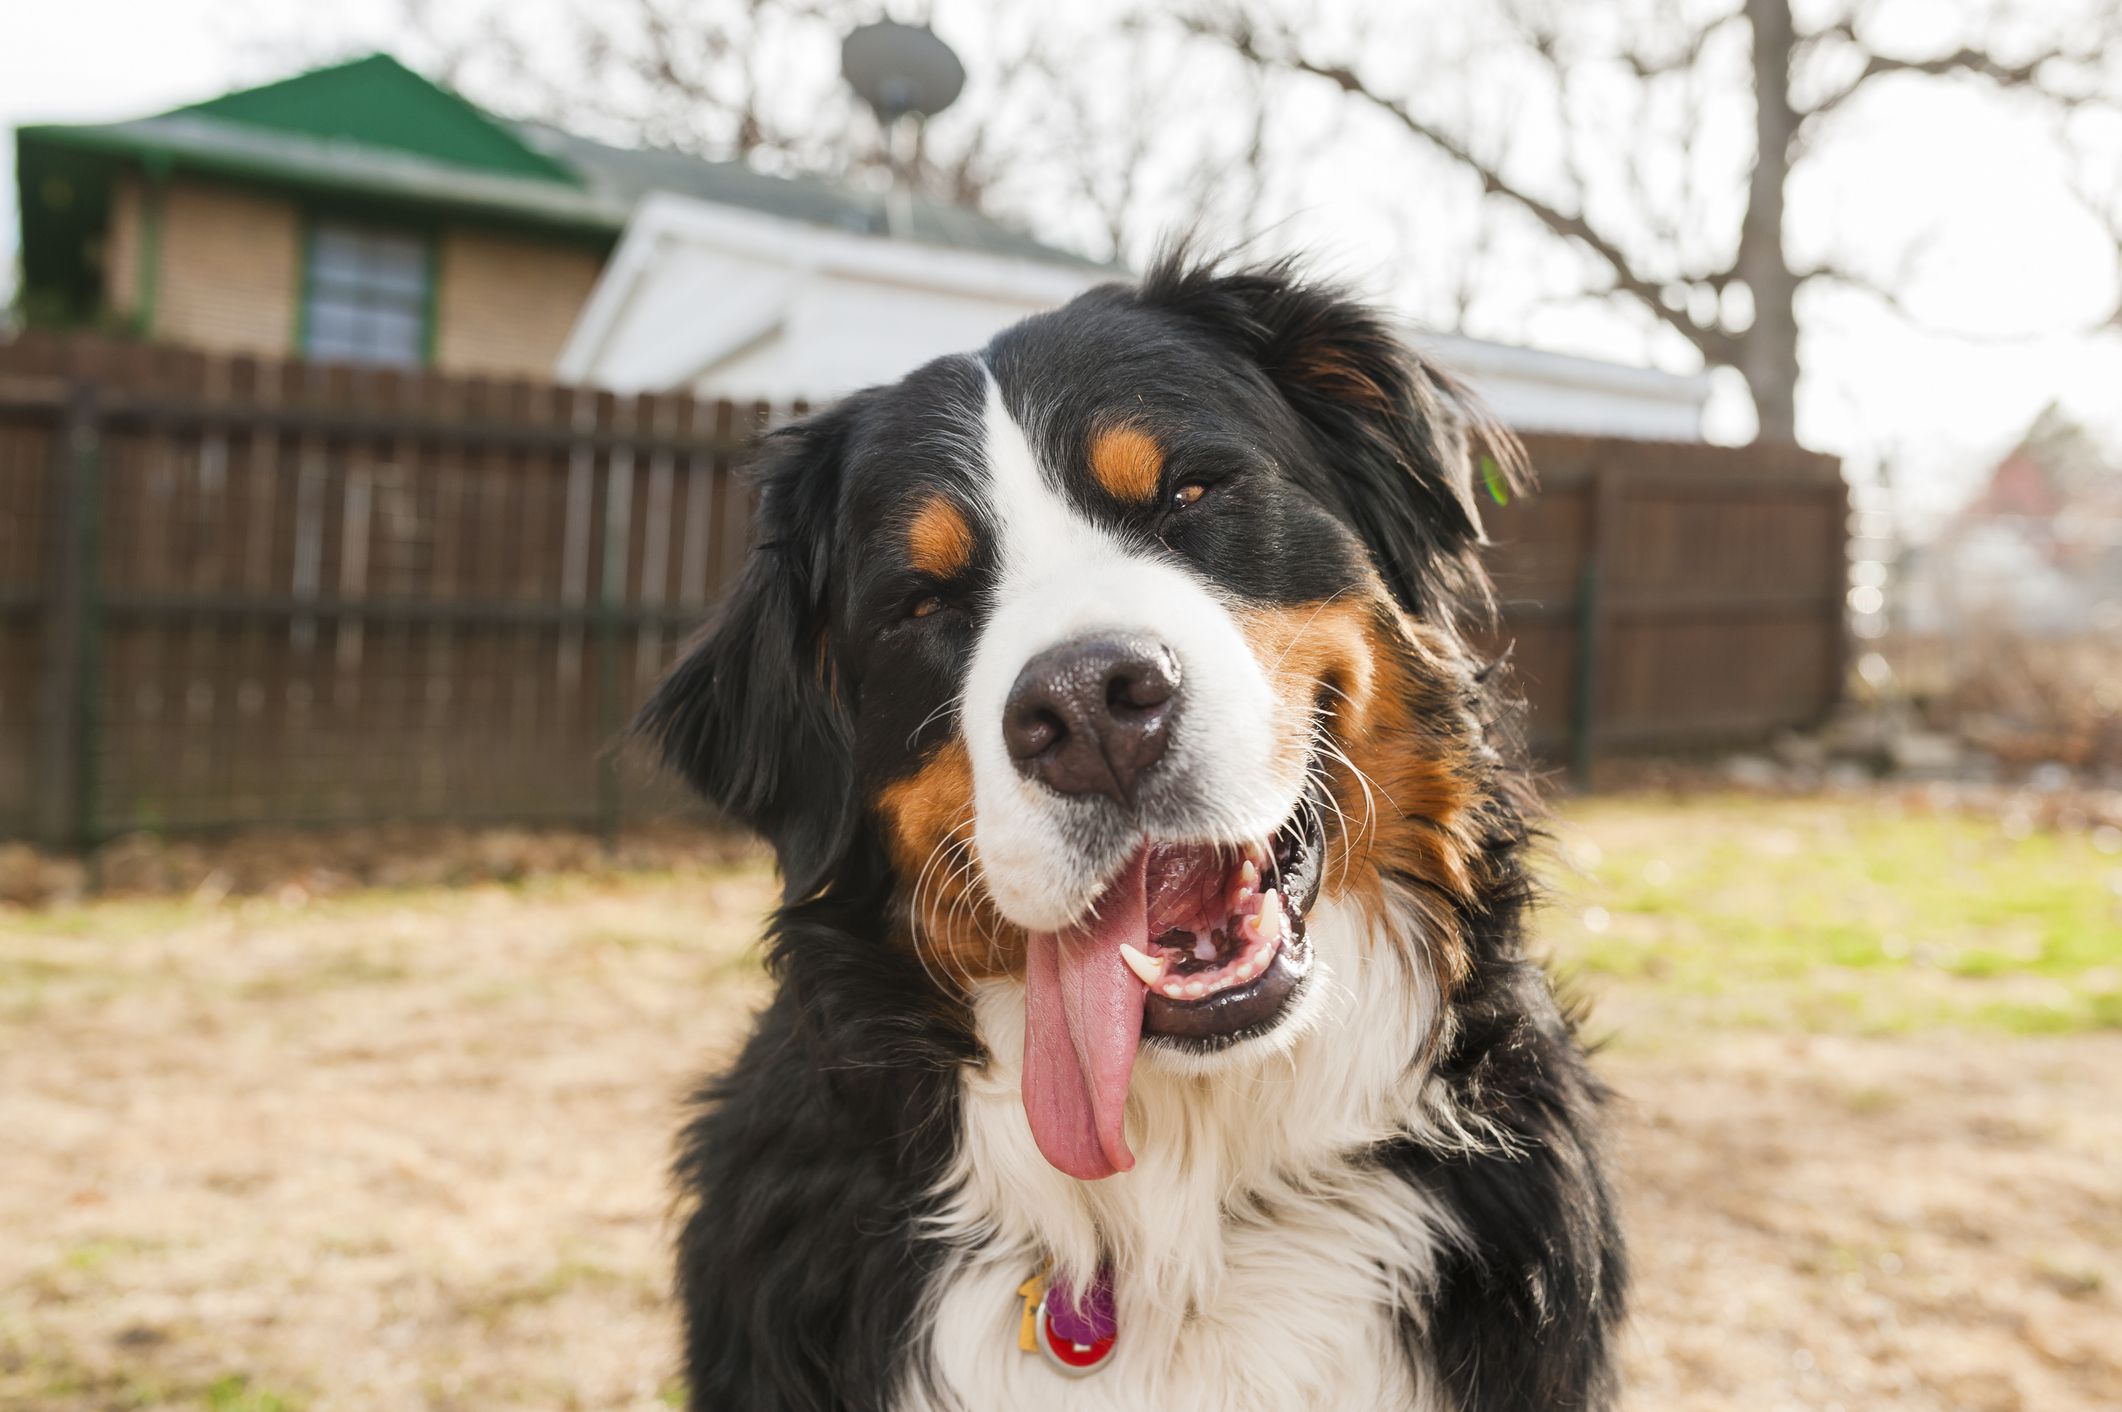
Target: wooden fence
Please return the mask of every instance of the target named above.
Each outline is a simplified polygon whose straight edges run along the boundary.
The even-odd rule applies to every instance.
[[[415,819],[612,826],[629,813],[669,809],[671,797],[616,766],[609,744],[743,556],[751,502],[735,466],[774,409],[529,384],[417,377],[85,341],[28,339],[0,347],[0,834],[82,846],[125,831]],[[1492,515],[1516,669],[1532,701],[1535,744],[1586,763],[1601,752],[1743,738],[1819,717],[1841,681],[1844,495],[1834,462],[1802,452],[1533,438],[1543,493]]]
[[[1822,720],[1838,701],[1845,672],[1848,496],[1837,460],[1787,444],[1730,447],[1531,435],[1525,443],[1541,480],[1538,494],[1489,516],[1494,544],[1489,560],[1504,607],[1503,637],[1529,708],[1529,739],[1541,754],[1570,761],[1581,778],[1604,755],[1747,743]]]

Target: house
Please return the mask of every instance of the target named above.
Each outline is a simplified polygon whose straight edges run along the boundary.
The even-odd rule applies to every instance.
[[[1713,385],[1708,373],[1681,374],[1461,336],[1417,331],[1413,336],[1416,345],[1475,389],[1498,418],[1518,431],[1643,440],[1689,442],[1702,440],[1704,413]]]
[[[938,355],[978,346],[1004,326],[1125,273],[1105,266],[978,243],[964,243],[945,261],[913,242],[882,240],[827,224],[795,225],[760,211],[694,194],[663,190],[642,200],[558,362],[560,377],[632,391],[679,388],[739,399],[824,398],[892,378]],[[1520,430],[1659,440],[1698,441],[1710,385],[1707,375],[1686,376],[1410,328],[1413,340],[1472,384],[1500,417]],[[939,223],[967,219],[962,212],[931,208]]]
[[[142,119],[101,125],[23,127],[17,133],[23,264],[20,308],[30,326],[91,327],[218,351],[433,368],[462,374],[552,376],[637,208],[655,192],[690,201],[796,248],[856,246],[893,250],[897,266],[995,265],[1081,274],[1098,267],[974,214],[911,199],[895,221],[884,196],[821,180],[768,177],[738,164],[608,146],[563,131],[493,116],[381,54]],[[751,320],[758,296],[739,284],[694,291],[688,318]]]
[[[1002,328],[1122,274],[1113,268],[998,249],[960,246],[946,260],[913,241],[886,239],[828,224],[803,224],[699,196],[660,192],[643,199],[557,362],[560,378],[632,391],[687,388],[703,395],[777,401],[827,398],[896,377],[936,357],[980,346]]]
[[[2006,627],[2043,636],[2122,632],[2122,468],[2092,434],[2053,405],[2036,419],[2018,443],[1996,463],[1972,497],[1923,543],[1910,550],[1902,567],[1902,626],[1922,634],[1950,632],[1974,626]]]
[[[734,399],[820,399],[899,375],[936,355],[978,345],[1007,324],[1125,272],[1049,246],[981,215],[919,198],[816,179],[768,176],[737,163],[605,145],[556,128],[493,116],[382,54],[145,118],[102,125],[24,127],[17,133],[23,264],[21,311],[32,326],[96,328],[212,350],[584,382],[627,391],[680,388]],[[1457,337],[1418,335],[1434,354],[1469,380],[1508,422],[1525,430],[1698,441],[1709,381]]]

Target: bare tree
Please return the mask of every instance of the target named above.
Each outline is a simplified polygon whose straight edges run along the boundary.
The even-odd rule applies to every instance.
[[[836,58],[841,37],[878,13],[870,0],[578,0],[564,43],[540,42],[523,13],[501,0],[398,0],[429,67],[488,104],[619,141],[746,163],[771,173],[820,175],[873,186],[897,176],[938,201],[1027,224],[1093,254],[1124,261],[1142,258],[1170,228],[1198,225],[1249,235],[1263,209],[1272,156],[1265,140],[1276,78],[1216,53],[1214,121],[1199,102],[1201,46],[1148,0],[1086,16],[1065,7],[1030,4],[900,4],[892,12],[900,20],[934,23],[966,59],[970,81],[958,104],[922,128],[913,149],[895,163],[876,121],[838,80]]]
[[[1504,145],[1512,126],[1480,133],[1466,101],[1438,101],[1433,84],[1393,83],[1368,69],[1355,41],[1329,48],[1266,0],[1239,0],[1195,12],[1186,23],[1255,67],[1327,84],[1476,178],[1485,199],[1514,210],[1582,254],[1595,275],[1586,292],[1642,309],[1690,343],[1708,364],[1738,369],[1752,394],[1762,437],[1792,440],[1796,429],[1801,290],[1823,280],[1858,286],[1900,305],[1899,280],[1839,257],[1798,265],[1787,243],[1786,202],[1796,174],[1835,140],[1838,117],[1877,86],[1916,81],[1977,83],[2045,107],[2068,140],[2070,123],[2090,110],[2121,111],[2122,4],[2104,0],[2068,15],[2055,6],[1999,4],[1966,26],[1967,41],[1937,52],[1906,52],[1885,41],[1884,0],[1849,0],[1829,18],[1800,26],[1790,0],[1648,0],[1619,7],[1498,0],[1516,75],[1545,74],[1545,83],[1529,82],[1524,102],[1548,102],[1560,149],[1548,162],[1515,161]],[[1750,97],[1743,202],[1731,210],[1723,169],[1700,152],[1715,104],[1728,103],[1735,89]],[[2088,186],[2082,200],[2122,240],[2122,198]],[[1599,122],[1594,105],[1622,118]],[[1663,179],[1646,169],[1658,157]]]

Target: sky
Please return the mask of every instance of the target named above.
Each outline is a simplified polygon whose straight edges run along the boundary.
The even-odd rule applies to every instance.
[[[2052,400],[2122,446],[2122,334],[2094,338],[2048,332],[2083,325],[2114,306],[2116,261],[2062,196],[2055,149],[2034,117],[1963,85],[1888,85],[1847,118],[1834,155],[1793,190],[1792,247],[1884,270],[1908,265],[1917,324],[1861,293],[1822,289],[1807,295],[1800,438],[1846,457],[1861,480],[1889,462],[1904,508],[1920,520],[1941,514]],[[292,71],[299,55],[338,55],[392,47],[416,58],[396,0],[69,0],[64,5],[0,0],[0,125],[104,120],[145,114]],[[1434,252],[1463,248],[1477,208],[1445,167],[1423,167],[1400,135],[1341,110],[1319,91],[1304,94],[1282,140],[1307,144],[1270,216],[1277,238],[1422,320],[1442,321],[1442,286],[1452,279]],[[1467,333],[1690,372],[1700,361],[1677,336],[1610,306],[1558,305],[1547,298],[1572,261],[1506,220],[1496,229],[1484,295],[1468,307]],[[1425,243],[1399,206],[1380,199],[1374,174],[1384,165],[1436,175],[1435,220],[1453,225],[1457,241]],[[1743,439],[1752,420],[1742,383],[1722,373],[1708,429],[1715,439]],[[0,148],[0,269],[12,265],[17,238],[12,143]],[[516,10],[534,16],[567,0],[519,0]],[[937,0],[936,25],[950,39],[951,0]],[[1920,6],[1905,38],[1925,44]],[[1068,230],[1075,211],[1052,211],[1052,229]]]

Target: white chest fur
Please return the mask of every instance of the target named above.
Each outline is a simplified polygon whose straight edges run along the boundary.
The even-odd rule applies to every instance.
[[[1088,1185],[1059,1174],[1036,1151],[1019,1098],[1023,1017],[1022,987],[995,982],[975,999],[992,1064],[965,1080],[960,1151],[939,1232],[957,1252],[924,1316],[933,1378],[903,1389],[900,1411],[1271,1412],[1340,1408],[1432,1410],[1426,1374],[1408,1360],[1396,1313],[1430,1279],[1444,1218],[1407,1185],[1361,1161],[1364,1148],[1419,1123],[1421,1075],[1412,1059],[1435,1018],[1434,993],[1400,948],[1363,934],[1352,916],[1323,906],[1311,920],[1317,970],[1296,1023],[1244,1050],[1197,1062],[1145,1050],[1130,1095],[1128,1134],[1138,1162],[1133,1171]],[[1119,1335],[1112,1362],[1086,1378],[1070,1379],[1018,1347],[1019,1285],[1048,1257],[1080,1283],[1104,1259],[1114,1267]]]

